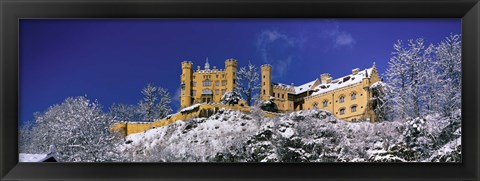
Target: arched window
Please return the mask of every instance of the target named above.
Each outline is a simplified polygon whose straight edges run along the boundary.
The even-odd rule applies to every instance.
[[[204,89],[202,92],[202,94],[213,94],[212,90],[208,89]]]
[[[351,112],[356,112],[357,108],[357,105],[353,105],[352,107],[351,105]]]
[[[266,90],[264,88],[263,92],[264,96],[266,94]]]
[[[339,102],[342,103],[345,101],[345,96],[341,95],[339,98]]]
[[[323,103],[323,107],[325,107],[323,108],[328,107],[328,100],[324,100]]]
[[[339,111],[340,115],[346,114],[345,113],[345,108],[340,108]]]
[[[355,100],[356,98],[356,92],[352,92],[351,96],[351,100]]]
[[[313,103],[313,108],[316,109],[318,109],[318,103],[316,102]]]

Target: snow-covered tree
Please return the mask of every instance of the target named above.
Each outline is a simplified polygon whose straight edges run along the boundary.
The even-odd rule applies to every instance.
[[[139,113],[143,116],[143,120],[148,122],[153,121],[160,118],[163,118],[172,112],[172,110],[170,106],[171,98],[168,91],[164,88],[155,86],[152,84],[148,84],[141,92],[143,96],[143,100],[140,101],[138,108]]]
[[[268,101],[264,101],[260,104],[260,108],[265,111],[272,112],[277,112],[278,110],[278,108],[275,102],[274,103],[275,98],[272,96],[271,95]]]
[[[372,92],[371,105],[378,119],[382,121],[387,120],[387,110],[388,112],[386,105],[387,105],[387,101],[386,97],[387,97],[386,93],[388,92],[388,88],[386,84],[381,81],[379,81],[375,83],[370,87],[370,91]]]
[[[258,68],[254,65],[249,62],[248,66],[246,67],[241,67],[237,73],[236,76],[237,81],[236,84],[236,90],[238,91],[245,96],[248,105],[251,106],[251,102],[255,91],[260,89],[260,83],[259,78],[260,76],[258,72]]]
[[[425,46],[425,41],[421,38],[414,40],[409,40],[407,46],[404,46],[400,40],[394,44],[394,49],[393,56],[390,60],[386,73],[386,82],[389,88],[387,95],[388,99],[387,105],[391,111],[393,109],[394,116],[401,119],[408,118],[416,118],[436,111],[439,104],[438,101],[438,96],[443,93],[439,87],[439,78],[437,75],[439,71],[443,71],[443,68],[438,69],[435,58],[437,57],[434,45]]]
[[[446,38],[437,46],[436,51],[436,61],[437,72],[440,88],[438,92],[442,93],[439,96],[441,108],[442,113],[447,116],[457,109],[461,109],[461,76],[462,78],[461,69],[461,35],[451,35]]]
[[[19,128],[19,148],[20,152],[27,153],[31,152],[31,151],[35,150],[33,142],[33,131],[32,131],[35,125],[35,122],[33,121],[25,121]]]
[[[397,116],[402,119],[407,116],[407,104],[406,106],[407,98],[407,94],[406,87],[408,86],[407,77],[407,71],[408,67],[406,65],[407,54],[407,50],[404,48],[401,40],[398,40],[394,45],[394,52],[392,53],[393,57],[391,57],[385,75],[386,79],[391,91],[387,94],[389,102],[388,104],[389,108],[394,112],[394,116]]]
[[[221,99],[221,103],[224,104],[229,105],[233,105],[238,104],[238,103],[241,99],[241,95],[237,92],[235,91],[231,91],[233,92],[228,92],[223,95]]]
[[[110,106],[109,111],[109,116],[113,117],[111,118],[117,121],[127,121],[132,122],[141,121],[142,119],[141,115],[139,113],[138,115],[137,107],[133,105],[130,105],[118,103],[114,103]]]
[[[32,150],[19,150],[22,152],[47,153],[53,144],[56,150],[56,156],[60,161],[71,162],[90,162],[113,161],[117,160],[118,156],[115,151],[114,147],[118,143],[117,139],[118,137],[110,132],[110,127],[114,121],[102,112],[100,105],[96,102],[93,102],[82,96],[74,98],[68,98],[61,104],[51,106],[47,111],[42,114],[36,114],[35,119],[35,125],[31,130],[31,146]]]

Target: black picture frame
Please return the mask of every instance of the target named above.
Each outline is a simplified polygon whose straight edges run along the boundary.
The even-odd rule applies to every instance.
[[[479,140],[479,98],[480,22],[480,4],[478,0],[317,0],[286,1],[272,0],[247,0],[243,1],[233,0],[144,0],[140,1],[128,0],[123,1],[87,0],[80,1],[76,0],[0,0],[0,53],[1,57],[0,64],[0,128],[1,132],[0,147],[0,180],[301,180],[459,180],[472,181],[480,179],[479,160],[480,147]],[[462,163],[18,163],[17,133],[18,125],[18,22],[19,18],[462,18],[462,85],[462,149],[463,158]]]

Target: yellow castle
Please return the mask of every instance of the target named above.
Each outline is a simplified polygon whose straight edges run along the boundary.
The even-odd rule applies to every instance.
[[[373,67],[362,70],[356,68],[352,70],[351,74],[336,79],[332,79],[331,75],[327,73],[321,74],[319,78],[299,86],[290,85],[279,83],[273,83],[271,79],[271,73],[272,69],[271,65],[261,65],[261,72],[262,80],[261,85],[261,96],[262,100],[268,100],[273,97],[279,111],[284,112],[289,112],[303,110],[308,110],[316,108],[327,110],[334,114],[337,118],[349,121],[364,120],[375,122],[376,118],[375,114],[369,103],[370,98],[373,96],[370,90],[370,86],[380,80],[376,67],[374,62]]]
[[[237,60],[233,59],[227,59],[225,62],[225,69],[217,69],[216,65],[211,69],[207,59],[205,65],[203,70],[200,66],[197,66],[197,70],[193,71],[192,66],[193,66],[192,62],[188,61],[182,62],[181,87],[181,92],[180,99],[181,108],[184,108],[196,103],[201,103],[220,102],[222,96],[227,92],[233,91],[235,87],[236,75],[238,64]]]
[[[361,70],[357,68],[352,70],[351,74],[335,79],[328,74],[321,74],[319,78],[299,86],[290,85],[272,82],[271,77],[272,66],[267,64],[261,66],[261,88],[260,93],[262,100],[269,100],[273,99],[277,106],[279,112],[290,112],[294,111],[315,109],[315,108],[327,110],[334,114],[337,118],[349,121],[364,120],[375,122],[376,116],[370,103],[370,98],[373,97],[370,87],[380,79],[374,63],[371,68]],[[125,122],[115,123],[110,130],[126,135],[145,131],[157,127],[167,125],[179,120],[185,120],[190,118],[199,117],[212,114],[221,108],[228,109],[236,109],[245,112],[250,112],[251,108],[245,105],[245,100],[240,100],[238,105],[229,105],[217,104],[225,93],[233,91],[236,83],[236,75],[238,63],[236,59],[227,59],[225,62],[225,69],[210,68],[208,58],[202,70],[199,65],[195,71],[192,70],[193,63],[189,61],[182,62],[181,87],[181,108],[184,108],[177,113],[170,115],[165,118],[146,123],[132,122]],[[264,112],[264,116],[271,117],[276,116],[276,113]],[[209,104],[196,104],[198,103],[211,103]]]
[[[319,78],[299,86],[290,85],[279,83],[273,83],[271,79],[272,65],[266,64],[261,66],[261,88],[260,93],[262,100],[269,100],[273,98],[280,112],[288,112],[318,108],[327,110],[333,113],[337,118],[350,121],[365,120],[375,122],[376,118],[375,114],[369,103],[370,98],[373,96],[369,88],[373,84],[380,80],[375,64],[370,68],[362,70],[356,68],[352,70],[351,74],[336,79],[332,79],[331,75],[326,73],[321,74]],[[238,64],[237,60],[228,58],[225,62],[225,69],[219,69],[215,66],[211,69],[207,59],[203,70],[199,65],[195,71],[192,69],[193,63],[189,61],[182,62],[181,86],[181,109],[190,106],[196,103],[218,103],[226,92],[232,92],[235,88],[236,75]]]

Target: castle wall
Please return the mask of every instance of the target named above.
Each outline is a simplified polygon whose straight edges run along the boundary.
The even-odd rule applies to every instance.
[[[205,67],[205,69],[200,69],[199,65],[195,71],[191,70],[193,65],[191,62],[182,63],[182,72],[181,79],[182,83],[181,104],[181,108],[187,107],[196,103],[211,102],[218,103],[226,92],[231,92],[235,87],[236,82],[235,78],[238,64],[235,59],[227,59],[225,62],[225,69],[218,69],[214,66],[211,70],[209,67]]]
[[[205,91],[211,91],[213,100],[209,102],[219,102],[223,94],[227,92],[227,82],[228,78],[226,72],[222,70],[218,70],[214,69],[215,70],[206,71],[200,70],[202,71],[196,71],[193,75],[192,89],[193,103],[199,103],[203,102],[202,97],[202,93]],[[211,83],[207,83],[208,80]]]
[[[224,109],[238,110],[244,112],[250,112],[250,107],[243,107],[239,105],[234,105],[212,104],[201,104],[198,108],[190,111],[186,111],[177,113],[169,116],[163,119],[152,122],[124,122],[116,123],[112,126],[110,130],[125,136],[132,134],[146,131],[153,128],[160,127],[173,123],[180,120],[187,120],[193,118],[204,117],[208,117],[223,108]],[[266,116],[273,116],[273,114],[270,114]]]
[[[275,98],[274,101],[277,106],[278,110],[281,112],[285,112],[292,111],[294,110],[294,106],[293,101],[289,100],[288,97],[288,93],[292,93],[292,91],[285,88],[280,88],[276,86],[273,86],[273,91],[271,96]]]
[[[305,101],[304,109],[314,109],[314,105],[316,104],[318,109],[323,109],[329,111],[337,117],[337,118],[349,121],[362,120],[366,120],[375,121],[375,117],[369,112],[368,102],[371,96],[368,88],[370,84],[371,86],[369,79],[365,79],[360,83],[354,84],[346,87],[322,94],[306,98]],[[344,96],[344,102],[339,101],[341,96]],[[352,99],[352,93],[356,93],[355,99]],[[324,101],[328,101],[327,107],[324,107]],[[356,106],[355,111],[352,111],[352,106]],[[341,111],[342,107],[344,109],[344,113],[342,115]],[[364,88],[367,87],[367,89]]]

